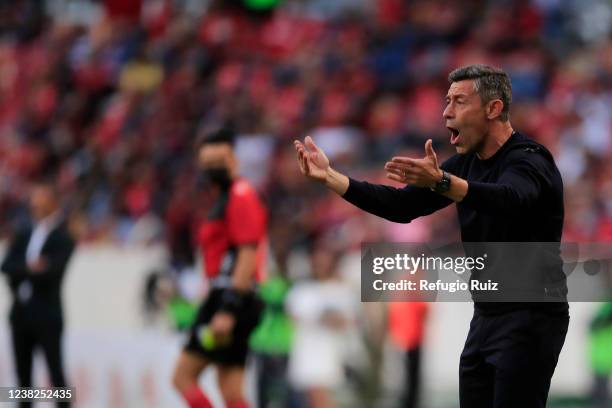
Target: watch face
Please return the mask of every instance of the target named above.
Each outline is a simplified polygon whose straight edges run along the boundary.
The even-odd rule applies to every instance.
[[[446,192],[450,189],[450,177],[448,173],[444,171],[442,181],[438,182],[435,188],[436,191],[441,193]]]

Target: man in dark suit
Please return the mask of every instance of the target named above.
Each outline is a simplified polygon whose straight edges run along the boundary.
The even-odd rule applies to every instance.
[[[63,315],[61,301],[61,284],[66,268],[75,246],[59,208],[58,195],[52,185],[44,184],[36,184],[32,189],[29,202],[32,219],[32,226],[16,233],[9,246],[5,259],[0,268],[7,276],[13,299],[10,315],[10,321],[18,382],[21,387],[32,387],[32,361],[33,351],[39,347],[44,353],[52,385],[56,387],[66,387],[66,382],[62,362],[61,343],[63,324]],[[29,402],[21,402],[21,407],[31,406]]]

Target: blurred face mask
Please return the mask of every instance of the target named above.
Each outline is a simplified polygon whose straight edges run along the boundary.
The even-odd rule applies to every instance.
[[[228,190],[231,185],[231,180],[228,169],[225,167],[212,167],[203,169],[201,175],[201,185],[213,184],[219,187],[223,190]]]

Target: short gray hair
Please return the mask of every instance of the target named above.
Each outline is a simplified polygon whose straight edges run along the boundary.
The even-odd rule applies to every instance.
[[[503,103],[503,108],[499,118],[503,121],[507,121],[509,117],[509,112],[512,99],[512,89],[510,79],[507,73],[500,69],[482,64],[476,64],[459,68],[454,70],[449,74],[448,79],[450,83],[466,80],[474,80],[474,86],[481,98],[483,103],[485,104],[494,99],[500,99]]]

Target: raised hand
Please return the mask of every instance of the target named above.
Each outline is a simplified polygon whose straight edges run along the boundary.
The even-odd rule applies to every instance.
[[[406,157],[395,157],[389,162],[385,163],[385,170],[389,179],[419,187],[434,187],[436,183],[442,179],[443,172],[439,167],[437,157],[432,146],[432,140],[429,138],[425,144],[425,157],[422,159],[414,159]]]
[[[296,149],[299,166],[302,174],[310,178],[321,182],[325,182],[330,165],[328,158],[325,154],[314,142],[310,136],[307,136],[303,143],[298,140],[294,140],[294,145]]]

